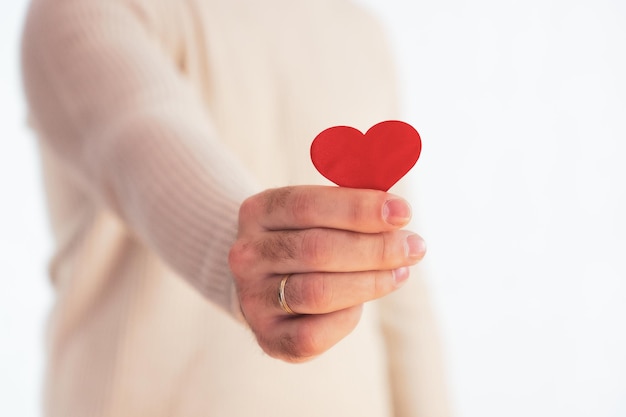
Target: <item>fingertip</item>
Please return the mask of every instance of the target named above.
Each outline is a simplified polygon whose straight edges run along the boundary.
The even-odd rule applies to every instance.
[[[406,239],[406,244],[405,249],[407,257],[414,260],[421,260],[425,256],[426,252],[426,244],[424,240],[420,236],[416,234],[409,234]]]
[[[410,273],[410,271],[409,267],[402,267],[392,271],[392,275],[394,284],[396,288],[400,287],[406,282],[409,277]]]
[[[401,198],[393,198],[388,200],[383,204],[382,215],[385,222],[393,226],[404,226],[410,221],[412,214],[412,210],[410,204],[405,200]]]

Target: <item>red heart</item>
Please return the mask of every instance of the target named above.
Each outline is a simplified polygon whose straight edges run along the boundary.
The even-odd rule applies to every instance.
[[[399,121],[384,121],[373,126],[364,135],[357,129],[346,126],[339,126],[328,128],[317,135],[311,146],[311,159],[317,170],[325,177],[339,186],[354,188],[376,189],[386,191],[408,172],[418,160],[421,150],[421,140],[417,131],[409,124]]]

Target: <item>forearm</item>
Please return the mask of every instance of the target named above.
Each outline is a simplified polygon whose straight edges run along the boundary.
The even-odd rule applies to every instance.
[[[239,307],[231,304],[232,279],[227,262],[227,252],[236,234],[238,206],[244,198],[257,191],[243,169],[220,141],[202,102],[154,40],[135,13],[116,2],[61,3],[43,0],[35,2],[27,20],[23,45],[24,82],[32,120],[40,136],[73,173],[82,180],[94,202],[114,211],[122,218],[132,232],[198,289],[222,307],[237,312]]]

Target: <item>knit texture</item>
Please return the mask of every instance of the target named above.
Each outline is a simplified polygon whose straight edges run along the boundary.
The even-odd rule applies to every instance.
[[[226,255],[237,234],[238,207],[244,199],[264,188],[294,184],[324,183],[308,159],[308,147],[315,134],[333,124],[348,124],[364,130],[379,121],[396,117],[393,72],[381,30],[370,16],[346,1],[146,0],[34,0],[27,17],[23,40],[23,72],[31,122],[39,137],[52,227],[57,248],[49,270],[57,297],[48,328],[48,365],[44,407],[46,416],[301,416],[444,416],[446,411],[436,335],[422,280],[416,277],[402,291],[369,306],[358,329],[331,351],[311,363],[294,366],[264,356],[243,324]]]

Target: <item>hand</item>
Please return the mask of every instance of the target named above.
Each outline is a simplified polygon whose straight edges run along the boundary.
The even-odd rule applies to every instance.
[[[229,262],[235,278],[241,309],[263,350],[271,356],[290,362],[301,362],[315,357],[327,350],[352,331],[359,321],[363,303],[383,296],[397,289],[408,277],[408,266],[416,263],[425,255],[424,241],[417,234],[399,229],[410,221],[411,207],[401,198],[381,191],[317,186],[298,186],[267,190],[246,200],[240,208],[238,237],[230,252]],[[278,294],[281,281],[288,276],[284,289],[285,301],[295,314],[289,314],[280,306]]]

